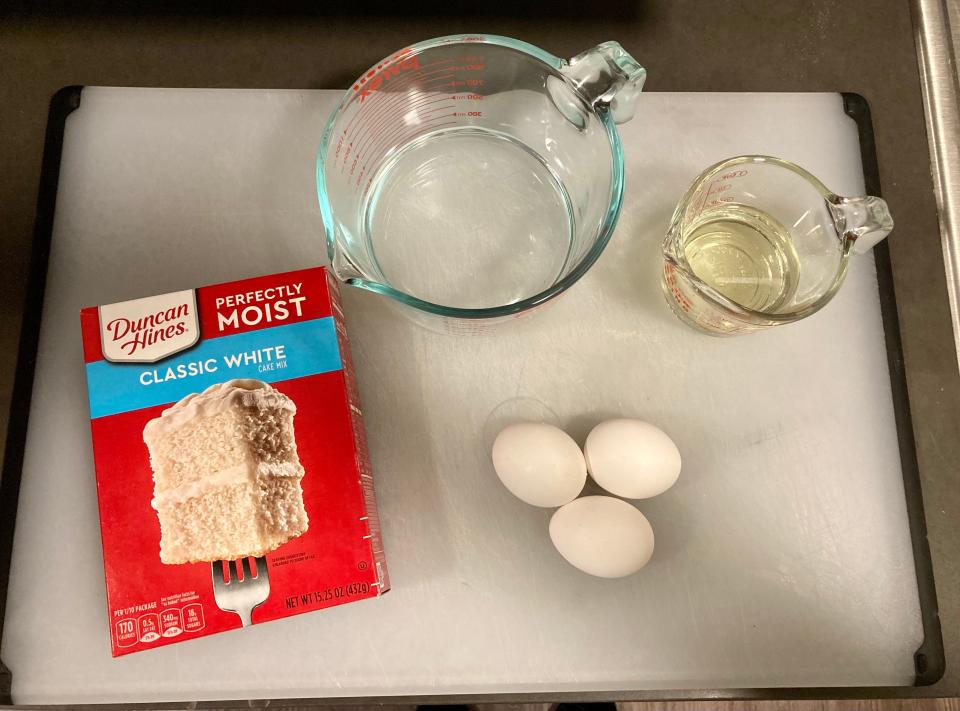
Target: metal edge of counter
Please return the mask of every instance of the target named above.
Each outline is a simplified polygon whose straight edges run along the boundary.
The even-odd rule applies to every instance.
[[[954,53],[950,17],[945,0],[912,0],[911,9],[915,33],[915,40],[930,153],[931,170],[938,213],[955,345],[960,366],[960,139],[960,85]]]

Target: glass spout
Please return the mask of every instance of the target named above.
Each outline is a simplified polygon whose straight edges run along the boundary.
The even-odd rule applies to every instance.
[[[857,254],[865,253],[888,235],[893,228],[893,221],[886,203],[883,199],[871,196],[855,197],[846,197],[834,196],[827,200],[838,233],[844,241],[853,240],[853,252]]]
[[[615,41],[608,41],[578,55],[570,60],[568,65],[561,70],[587,103],[596,108],[608,106],[615,123],[623,123],[633,118],[636,101],[642,89],[647,71]]]
[[[330,269],[336,278],[343,283],[348,284],[356,284],[358,280],[364,279],[364,275],[350,259],[339,244],[335,244],[329,254],[330,264]]]

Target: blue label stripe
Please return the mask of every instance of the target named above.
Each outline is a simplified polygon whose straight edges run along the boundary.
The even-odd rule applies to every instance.
[[[104,360],[88,363],[85,367],[92,419],[174,402],[191,393],[199,392],[212,385],[235,378],[251,378],[271,383],[343,369],[335,327],[331,316],[202,341],[195,347],[154,364],[112,363]],[[178,368],[186,377],[170,377],[178,375]],[[284,358],[277,358],[280,347]]]

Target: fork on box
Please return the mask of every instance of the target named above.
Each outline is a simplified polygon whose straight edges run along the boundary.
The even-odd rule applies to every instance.
[[[235,613],[240,617],[243,627],[252,625],[252,611],[269,598],[270,586],[267,562],[265,557],[255,557],[255,574],[251,567],[249,557],[240,559],[241,568],[238,572],[237,560],[211,562],[211,572],[216,603],[221,610]],[[238,574],[242,570],[242,576]]]

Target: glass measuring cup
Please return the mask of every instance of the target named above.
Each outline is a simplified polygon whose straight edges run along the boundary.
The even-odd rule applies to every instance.
[[[891,232],[893,225],[886,203],[878,197],[841,197],[831,192],[816,177],[792,162],[767,156],[753,155],[731,158],[711,166],[695,180],[675,210],[664,244],[663,291],[674,313],[685,323],[713,335],[735,335],[796,321],[815,313],[831,300],[843,282],[851,254],[866,252]]]
[[[624,178],[623,154],[615,123],[630,120],[646,71],[615,42],[607,42],[567,62],[527,43],[492,35],[458,35],[421,42],[381,60],[353,84],[328,122],[318,154],[317,186],[332,271],[344,282],[385,295],[423,315],[446,317],[441,327],[461,331],[530,310],[560,294],[584,274],[606,246],[620,214]]]

